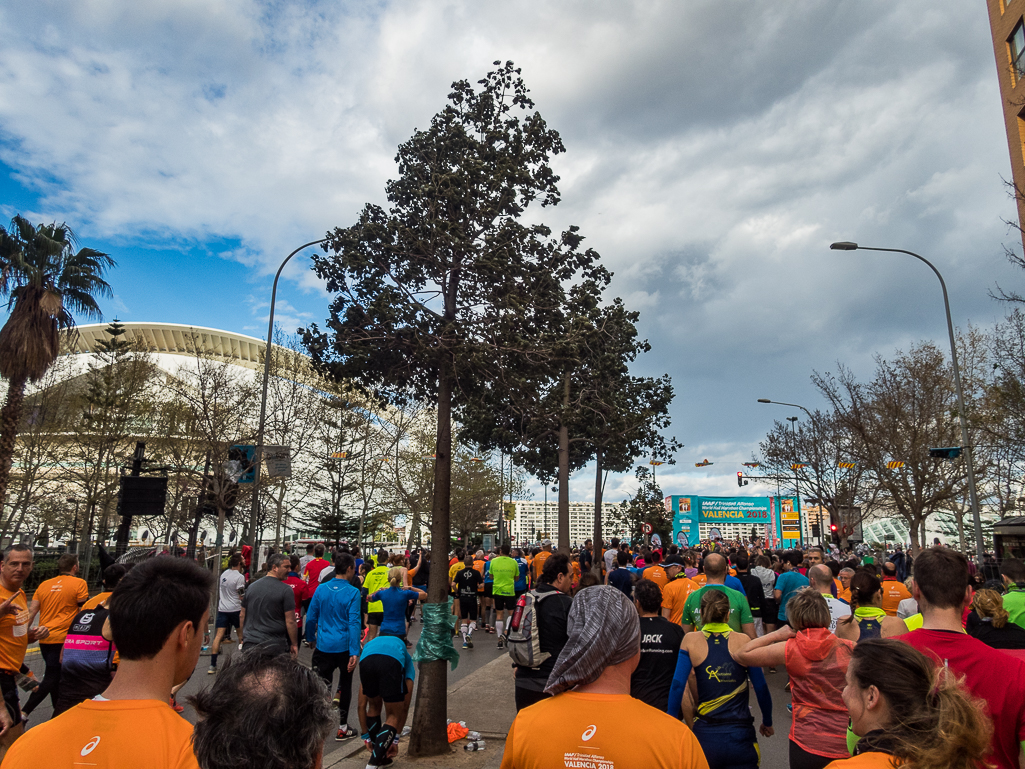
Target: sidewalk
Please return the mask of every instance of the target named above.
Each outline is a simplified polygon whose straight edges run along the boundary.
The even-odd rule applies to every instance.
[[[441,769],[456,767],[463,769],[498,769],[501,762],[505,738],[515,716],[513,671],[508,656],[503,655],[448,688],[448,718],[454,722],[465,721],[469,730],[480,732],[486,743],[485,751],[467,752],[463,748],[467,740],[460,740],[452,744],[452,753],[438,757],[410,759],[406,754],[408,738],[402,740],[392,767],[427,767]],[[325,757],[324,769],[363,769],[370,755],[361,744]],[[412,708],[406,724],[412,724]]]

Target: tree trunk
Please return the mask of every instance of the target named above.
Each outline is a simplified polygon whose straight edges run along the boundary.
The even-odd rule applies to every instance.
[[[594,558],[592,569],[600,578],[601,574],[601,567],[604,555],[602,521],[603,486],[602,479],[602,467],[603,453],[600,446],[596,450],[595,510],[593,545]]]
[[[558,466],[559,480],[558,519],[558,551],[570,556],[569,525],[569,491],[568,487],[569,473],[569,443],[568,428],[563,418],[559,430]],[[564,415],[568,412],[570,396],[570,380],[568,372],[564,377],[563,408]]]
[[[439,367],[438,416],[431,531],[431,560],[428,584],[428,604],[447,604],[449,595],[448,574],[448,555],[450,539],[450,506],[452,446],[451,420],[452,398],[452,363],[446,358]],[[449,753],[446,723],[447,711],[447,660],[419,662],[420,677],[408,750],[411,756],[430,756]]]
[[[4,405],[0,413],[0,511],[3,511],[12,466],[15,445],[20,425],[20,420],[24,402],[25,388],[27,381],[27,377],[18,377],[10,381]]]

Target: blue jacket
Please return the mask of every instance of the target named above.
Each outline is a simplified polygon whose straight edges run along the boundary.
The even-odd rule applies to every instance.
[[[320,585],[316,590],[307,611],[305,632],[307,642],[314,643],[318,649],[330,653],[348,652],[352,656],[358,657],[360,652],[361,620],[360,612],[361,602],[361,592],[347,580],[340,578],[334,578]]]

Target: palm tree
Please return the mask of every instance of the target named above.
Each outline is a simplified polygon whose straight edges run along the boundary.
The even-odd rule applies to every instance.
[[[0,511],[5,500],[27,383],[39,381],[60,353],[61,332],[75,328],[73,312],[96,318],[102,317],[96,297],[111,295],[111,288],[102,276],[115,262],[109,255],[90,248],[77,249],[77,239],[67,224],[33,225],[22,216],[15,216],[8,229],[0,228],[0,295],[8,295],[9,318],[0,330],[0,375],[8,381],[8,392],[0,414]]]

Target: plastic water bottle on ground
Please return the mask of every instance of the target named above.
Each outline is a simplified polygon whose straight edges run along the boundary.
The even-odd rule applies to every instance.
[[[471,741],[481,741],[481,733],[474,731],[470,731],[467,736],[467,739]]]
[[[464,749],[467,751],[480,751],[484,750],[486,745],[485,741],[482,739],[469,742],[465,745]]]
[[[401,732],[401,736],[403,737],[408,736],[411,732],[411,726],[407,725],[408,726],[404,726]]]

